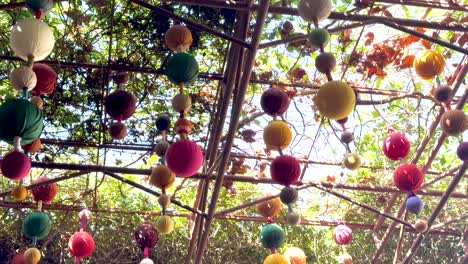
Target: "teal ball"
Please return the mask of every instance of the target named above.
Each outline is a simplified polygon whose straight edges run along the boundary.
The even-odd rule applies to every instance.
[[[186,53],[180,52],[182,53],[177,53],[172,56],[169,60],[166,67],[166,74],[169,80],[174,84],[178,85],[182,83],[187,84],[191,83],[195,81],[198,75],[199,71],[199,67],[197,62],[194,57]]]
[[[35,211],[27,215],[23,222],[22,227],[23,234],[27,237],[31,239],[41,239],[47,236],[51,229],[51,221],[48,215],[44,213]]]
[[[320,28],[316,28],[311,31],[309,35],[309,41],[312,46],[316,48],[318,48],[326,46],[330,40],[330,36],[329,32],[325,29]]]
[[[274,248],[278,249],[279,247],[280,249],[284,242],[284,233],[281,227],[276,224],[266,224],[262,229],[260,233],[260,237],[262,244],[264,247],[269,249]]]

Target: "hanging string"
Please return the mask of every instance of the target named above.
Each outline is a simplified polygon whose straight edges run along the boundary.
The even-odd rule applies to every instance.
[[[182,82],[178,84],[179,90],[180,93],[183,94],[184,84],[183,82]]]
[[[28,88],[27,87],[23,87],[22,93],[22,97],[25,99],[28,99]]]
[[[21,149],[21,137],[17,136],[16,137],[15,135],[13,144],[14,148],[14,151],[20,151]]]
[[[42,19],[43,13],[42,9],[38,9],[36,10],[35,11],[35,18],[38,19]]]
[[[147,247],[145,247],[143,253],[144,258],[148,258],[149,256],[149,248]]]
[[[38,206],[37,209],[38,207],[38,211],[42,211],[42,204],[43,206],[42,200],[39,200],[38,202]]]
[[[288,205],[287,203],[288,211],[289,212],[293,212],[293,208],[291,203],[289,203]]]
[[[80,264],[80,259],[77,257],[75,257],[75,262],[76,264]]]
[[[32,239],[32,243],[33,247],[36,247],[37,243],[37,238],[35,235]]]
[[[273,247],[270,249],[271,253],[271,254],[275,254],[276,253],[276,249],[277,248]]]
[[[35,59],[34,55],[28,55],[28,59],[26,63],[26,66],[30,68],[32,68],[34,63],[34,57]]]

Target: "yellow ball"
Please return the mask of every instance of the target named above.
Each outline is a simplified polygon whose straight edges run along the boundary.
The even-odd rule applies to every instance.
[[[190,109],[192,104],[190,96],[180,93],[179,92],[172,100],[172,106],[176,112],[180,113],[181,112],[188,112]]]
[[[153,168],[149,178],[149,182],[150,184],[159,188],[164,188],[162,187],[169,188],[174,183],[175,179],[175,174],[165,165],[160,164]]]
[[[269,255],[264,261],[263,264],[288,264],[288,262],[286,258],[282,255],[278,253],[277,253]]]
[[[361,165],[361,160],[359,155],[355,153],[347,153],[344,158],[343,163],[346,168],[350,170],[354,170],[358,169]]]
[[[424,79],[431,79],[436,76],[441,74],[445,66],[445,60],[443,56],[438,51],[434,50],[427,49],[414,59],[414,67],[417,74]]]
[[[289,146],[292,140],[292,134],[291,130],[288,125],[288,124],[282,121],[271,121],[268,125],[264,130],[263,136],[265,144],[266,144],[268,149],[273,150],[280,150],[284,149]]]
[[[22,201],[26,199],[27,195],[27,189],[23,186],[15,186],[11,191],[11,193],[15,200],[20,201]]]
[[[299,248],[295,247],[289,247],[284,253],[285,258],[289,261],[289,264],[306,264],[306,258],[307,258],[303,250]]]
[[[314,100],[317,107],[321,114],[326,117],[330,119],[337,120],[342,119],[348,116],[353,110],[355,106],[356,100],[355,94],[352,88],[347,84],[343,82],[339,81],[329,81],[320,87]]]
[[[36,248],[29,248],[24,252],[24,256],[25,264],[35,264],[39,263],[40,259],[41,259],[41,255],[40,251]]]
[[[172,220],[169,216],[164,215],[160,217],[159,217],[156,222],[155,227],[159,233],[166,234],[168,234],[172,232],[174,228],[174,224]]]

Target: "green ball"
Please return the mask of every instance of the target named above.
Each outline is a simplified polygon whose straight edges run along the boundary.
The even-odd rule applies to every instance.
[[[169,60],[166,67],[166,74],[169,80],[173,83],[177,85],[181,83],[187,84],[193,82],[197,78],[199,71],[198,64],[194,57],[186,53],[180,52],[182,53],[177,53],[172,56]]]
[[[22,228],[23,234],[27,237],[31,239],[41,239],[47,236],[51,229],[51,221],[48,215],[44,213],[40,212],[32,212],[26,216],[23,222]]]
[[[260,237],[262,244],[264,247],[269,249],[274,248],[276,249],[281,248],[284,242],[284,233],[281,227],[276,224],[266,224],[262,229],[260,233]]]
[[[25,145],[31,143],[40,136],[44,127],[42,113],[38,107],[25,99],[7,99],[0,107],[0,139],[12,145],[15,137],[16,136],[21,137],[21,145]]]
[[[330,35],[328,31],[326,29],[318,28],[314,28],[309,35],[309,41],[312,46],[316,48],[320,48],[321,46],[323,47],[327,45],[330,39]]]

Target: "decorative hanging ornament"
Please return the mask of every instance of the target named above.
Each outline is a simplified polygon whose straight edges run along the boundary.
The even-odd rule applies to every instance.
[[[468,162],[468,141],[467,141],[460,143],[460,144],[457,149],[457,155],[459,158],[460,159],[465,162]]]
[[[270,166],[270,174],[272,179],[276,182],[283,185],[287,186],[295,183],[299,179],[301,171],[299,161],[295,157],[287,155],[281,155],[273,160]]]
[[[289,204],[293,203],[297,200],[298,196],[298,192],[295,188],[288,186],[287,186],[283,188],[280,193],[280,200],[285,204]]]
[[[292,140],[292,134],[291,130],[286,122],[276,120],[269,123],[267,127],[264,129],[263,138],[266,145],[268,149],[273,150],[282,150],[289,146]]]
[[[186,139],[182,139],[172,144],[167,151],[166,156],[167,165],[177,176],[184,177],[190,177],[196,174],[202,165],[204,160],[203,154],[199,146],[195,142]]]
[[[427,49],[421,53],[417,55],[414,61],[414,67],[417,74],[424,79],[431,79],[436,76],[442,73],[445,66],[445,60],[442,54],[435,50]]]
[[[281,208],[281,202],[280,198],[276,197],[266,201],[259,203],[256,204],[256,209],[257,213],[264,217],[269,217],[271,218],[276,216],[280,214]],[[263,197],[270,196],[270,194],[267,194]]]
[[[441,103],[448,103],[448,100],[453,97],[452,96],[453,91],[452,90],[448,85],[439,85],[434,91],[434,95],[435,99]]]
[[[41,239],[46,237],[49,233],[51,229],[51,220],[47,214],[41,212],[35,211],[36,212],[29,213],[23,221],[22,226],[22,231],[25,236],[33,240],[33,244],[36,239]]]
[[[44,103],[42,99],[38,96],[32,96],[30,100],[31,103],[35,105],[41,110],[43,110],[43,107]]]
[[[348,144],[352,142],[353,140],[353,135],[352,133],[348,131],[344,131],[341,135],[341,138],[340,139],[343,143]]]
[[[307,258],[303,250],[299,248],[295,247],[290,247],[285,250],[284,255],[288,262],[288,264],[306,264],[306,258]]]
[[[166,74],[169,80],[173,83],[177,85],[183,84],[187,84],[191,83],[195,81],[198,75],[199,71],[199,67],[197,62],[194,57],[186,53],[175,53],[168,61],[166,67]]]
[[[165,35],[165,42],[169,49],[170,49],[175,52],[184,52],[189,48],[193,41],[192,35],[190,31],[186,26],[180,25],[173,25],[173,26],[169,28]]]
[[[21,92],[24,92],[25,90],[29,91],[31,90],[35,87],[37,83],[37,79],[36,75],[33,70],[29,67],[25,66],[21,66],[21,67],[14,69],[11,73],[9,77],[11,85],[17,90]]]
[[[11,193],[13,197],[16,201],[22,201],[26,199],[27,195],[27,189],[23,186],[14,186],[16,187],[12,188]]]
[[[183,134],[187,135],[191,133],[193,129],[193,125],[191,121],[185,118],[179,118],[174,125],[174,132],[178,134]]]
[[[119,140],[120,140],[126,137],[128,133],[127,131],[127,127],[122,122],[118,121],[117,122],[113,122],[109,127],[109,133],[112,139]]]
[[[37,264],[40,262],[41,258],[41,252],[36,248],[28,248],[23,254],[24,260],[24,264]]]
[[[170,205],[171,201],[171,197],[169,195],[165,194],[161,194],[158,198],[158,203],[159,203],[161,207],[166,208]]]
[[[418,196],[415,195],[408,198],[405,203],[407,210],[412,213],[418,215],[422,210],[424,205],[422,201]]]
[[[163,114],[163,115],[158,116],[155,123],[156,123],[156,128],[160,131],[168,131],[170,127],[171,122],[169,117],[168,116]]]
[[[264,264],[289,264],[285,256],[282,255],[278,253],[275,253],[268,256],[265,259],[263,263]]]
[[[85,258],[90,256],[93,252],[95,247],[95,243],[93,238],[88,232],[82,231],[78,231],[80,232],[75,232],[70,238],[68,242],[68,250],[70,254],[79,259],[80,258]]]
[[[140,246],[141,250],[145,251],[145,248],[149,249],[153,248],[156,244],[158,240],[158,236],[157,231],[150,223],[145,223],[138,226],[134,233],[134,237],[136,241],[136,243]]]
[[[129,76],[127,72],[119,72],[112,77],[114,82],[118,85],[122,85],[128,82],[129,78]]]
[[[325,29],[321,28],[313,28],[308,36],[309,42],[312,46],[313,47],[318,49],[322,47],[324,47],[328,44],[330,40],[330,36],[329,32]]]
[[[330,53],[324,52],[323,52],[316,57],[315,61],[315,65],[318,71],[322,73],[326,73],[331,72],[333,71],[336,65],[336,59],[334,55]]]
[[[158,141],[154,148],[155,153],[160,157],[164,157],[167,151],[170,146],[169,142],[168,142],[165,140],[161,140],[159,141]]]
[[[421,186],[424,180],[424,175],[417,165],[411,163],[405,163],[398,166],[395,170],[393,174],[393,181],[396,187],[402,191],[409,192],[414,192],[418,190]]]
[[[36,14],[36,12],[40,10],[42,14],[45,14],[52,10],[54,2],[54,0],[26,0],[25,3],[26,3],[26,7],[32,12],[30,13]]]
[[[315,22],[313,21],[319,22],[325,19],[330,15],[332,8],[332,2],[329,0],[300,0],[297,8],[298,12],[302,19],[308,22]]]
[[[143,259],[139,264],[154,264],[154,263],[151,259],[147,258]]]
[[[41,140],[38,137],[37,139],[30,143],[22,146],[23,150],[27,153],[33,154],[34,153],[39,152],[42,146]]]
[[[125,120],[132,116],[136,109],[136,98],[130,93],[126,91],[122,90],[117,90],[106,96],[104,101],[104,105],[106,113],[111,117],[116,120],[120,121]]]
[[[464,111],[456,109],[454,110],[450,110],[444,113],[441,118],[440,123],[441,129],[447,134],[451,136],[457,136],[464,132],[468,127],[468,121]]]
[[[10,45],[16,55],[25,61],[39,61],[45,59],[50,54],[53,49],[55,42],[53,33],[46,23],[38,19],[32,18],[20,20],[12,27],[10,37]]]
[[[286,92],[280,89],[276,88],[270,88],[263,93],[260,100],[261,106],[264,112],[271,116],[275,116],[284,114],[287,110],[289,106],[290,100]]]
[[[352,262],[352,258],[348,253],[344,253],[338,257],[338,260],[339,264],[350,264],[354,263]]]
[[[37,77],[37,83],[33,90],[32,89],[32,93],[39,96],[40,95],[49,94],[53,92],[55,88],[57,80],[57,73],[49,65],[42,63],[35,63],[32,68],[32,69],[35,73]]]
[[[13,258],[11,262],[11,264],[25,264],[24,253],[25,252],[18,252]]]
[[[180,93],[173,97],[172,102],[172,106],[176,112],[181,113],[188,113],[191,108],[192,103],[191,98],[191,97],[185,94],[181,93]]]
[[[337,120],[342,119],[348,116],[353,110],[355,106],[356,101],[356,97],[354,92],[352,88],[347,84],[343,82],[339,81],[329,81],[321,86],[318,91],[314,101],[318,109],[322,115],[330,119]]]
[[[91,222],[93,215],[91,211],[85,208],[86,209],[81,210],[78,215],[79,216],[80,226],[80,227],[83,226],[83,227],[87,225],[90,221]]]
[[[263,227],[260,233],[260,239],[262,243],[263,246],[268,249],[277,249],[281,248],[284,242],[284,233],[281,227],[276,224],[268,224],[264,226]]]
[[[352,239],[352,229],[345,225],[339,225],[334,229],[333,233],[333,237],[335,241],[338,245],[347,245],[351,243]]]
[[[52,201],[55,197],[57,193],[58,188],[56,183],[51,183],[47,184],[32,188],[31,191],[34,200],[38,202],[41,201],[44,203],[48,203]],[[33,181],[33,184],[38,184],[51,180],[46,176],[42,176]]]
[[[360,156],[356,153],[347,153],[344,158],[343,161],[344,166],[348,169],[351,170],[355,170],[361,167],[361,160]]]
[[[167,188],[171,187],[175,180],[175,174],[165,165],[159,164],[154,167],[149,177],[149,183],[152,185],[162,189],[163,188]]]
[[[382,150],[383,152],[389,159],[394,160],[404,159],[408,154],[410,150],[411,145],[409,141],[404,135],[391,130],[391,133],[384,140],[382,146]]]
[[[10,152],[4,156],[0,165],[1,171],[4,176],[12,180],[20,180],[24,178],[29,175],[31,167],[31,163],[28,157],[23,153],[15,150]]]
[[[427,221],[426,221],[422,219],[417,219],[414,225],[415,230],[419,233],[423,233],[427,231],[428,227],[428,225]]]
[[[157,220],[155,224],[156,229],[159,233],[164,234],[168,234],[172,232],[174,228],[174,223],[170,217],[166,215],[161,215]]]
[[[286,220],[289,225],[296,225],[300,224],[301,220],[301,215],[296,212],[291,211],[287,213]]]

